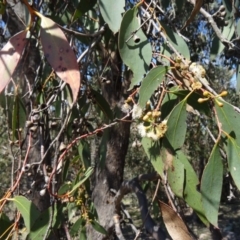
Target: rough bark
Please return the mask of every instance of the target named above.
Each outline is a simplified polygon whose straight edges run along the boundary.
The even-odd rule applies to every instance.
[[[92,197],[99,219],[100,223],[110,234],[106,237],[90,228],[88,232],[88,239],[114,239],[114,223],[113,218],[115,209],[114,198],[115,197],[111,189],[118,191],[122,183],[125,163],[125,159],[128,147],[130,130],[130,123],[126,122],[121,122],[109,130],[109,133],[107,143],[106,159],[103,168],[100,164],[96,164],[96,168],[93,182],[94,186],[93,187]],[[120,102],[123,102],[123,94],[126,90],[128,86],[123,84],[120,74],[121,64],[120,57],[117,55],[111,65],[111,71],[106,77],[111,80],[111,84],[103,85],[102,90],[104,96],[109,103],[112,109],[116,108],[120,111],[119,107],[121,106]],[[124,116],[122,112],[118,117]]]

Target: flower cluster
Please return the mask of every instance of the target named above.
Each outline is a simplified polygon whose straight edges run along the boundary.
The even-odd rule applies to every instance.
[[[142,122],[137,126],[139,133],[142,137],[147,137],[152,139],[152,140],[156,141],[163,137],[165,134],[167,130],[167,121],[165,120],[159,123],[156,122],[156,120],[160,117],[161,113],[162,112],[156,111],[150,111],[145,115],[142,118],[144,122]]]

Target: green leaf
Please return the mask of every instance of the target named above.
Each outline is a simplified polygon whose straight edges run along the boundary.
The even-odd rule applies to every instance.
[[[240,167],[240,148],[236,141],[232,138],[233,137],[228,136],[227,145],[227,152],[228,168],[231,175],[238,189],[240,190],[240,173],[239,175]]]
[[[126,12],[123,17],[120,28],[119,35],[119,49],[120,55],[123,61],[133,72],[133,78],[130,87],[130,90],[142,80],[143,76],[148,70],[152,55],[152,51],[151,44],[149,43],[147,38],[140,27],[140,24],[137,17],[138,12],[138,8],[134,7]],[[134,37],[130,38],[137,29],[136,35],[139,39],[139,42],[134,42]]]
[[[157,88],[162,82],[167,71],[168,71],[168,67],[163,66],[159,66],[152,69],[151,70],[143,80],[139,91],[139,106],[142,108],[144,108],[146,103]]]
[[[221,196],[223,180],[223,166],[218,144],[215,144],[213,148],[207,164],[205,167],[201,180],[201,190],[203,206],[206,216],[210,223],[217,227],[218,223],[218,214]]]
[[[169,167],[168,170],[168,182],[172,190],[177,197],[183,197],[184,181],[184,165],[175,157],[172,162],[172,167]]]
[[[108,103],[104,97],[103,96],[103,95],[96,91],[92,89],[91,90],[92,97],[96,100],[96,103],[97,105],[108,119],[113,120],[113,114],[111,109]]]
[[[27,239],[28,240],[42,240],[44,237],[47,230],[48,232],[49,228],[49,222],[52,215],[52,206],[51,206],[43,212],[41,214],[37,219],[32,227],[31,231],[28,236]],[[55,229],[59,227],[63,219],[63,211],[62,206],[58,206],[55,204],[54,208],[53,219],[50,230],[48,233],[48,237],[49,235],[53,229]]]
[[[109,234],[108,233],[96,220],[92,220],[94,221],[91,221],[91,224],[94,229],[99,232],[105,235]]]
[[[220,100],[217,101],[220,101],[223,105],[223,107],[219,107],[216,103],[215,106],[218,118],[219,122],[220,121],[223,132],[224,131],[236,140],[237,145],[240,146],[240,130],[239,132],[240,127],[240,123],[239,118],[240,118],[240,114],[234,110],[233,106],[226,102],[224,102]]]
[[[210,59],[215,59],[217,55],[221,53],[225,47],[218,37],[217,36],[213,39],[212,44],[212,45],[210,53]],[[234,27],[235,20],[231,19],[229,19],[229,22],[227,26],[224,26],[223,30],[221,34],[223,38],[230,41],[233,36],[235,28]]]
[[[74,103],[77,99],[80,86],[80,73],[76,57],[73,51],[68,42],[66,37],[62,31],[55,22],[50,19],[39,14],[39,16],[41,19],[41,29],[40,38],[44,53],[47,60],[54,70],[59,77],[64,81],[69,84],[72,91],[73,99]]]
[[[109,129],[106,129],[103,134],[99,148],[99,161],[100,159],[99,165],[101,168],[102,170],[105,166],[105,164],[107,153],[107,145],[109,141],[110,133]]]
[[[2,16],[5,12],[6,8],[7,4],[6,6],[6,1],[1,1],[0,4],[0,13]]]
[[[180,12],[184,5],[185,5],[186,1],[187,0],[177,0],[176,3],[177,8],[177,12]]]
[[[168,129],[166,133],[166,136],[173,149],[176,150],[182,147],[183,144],[185,140],[186,131],[187,127],[186,120],[187,116],[186,111],[186,100],[184,99],[174,107],[173,111],[169,115],[167,123]]]
[[[164,164],[160,155],[160,147],[159,142],[152,141],[150,138],[142,138],[142,145],[147,156],[151,162],[154,168],[158,173],[161,177],[163,180],[164,178]]]
[[[93,172],[93,168],[91,167],[89,167],[86,171],[84,175],[79,182],[76,183],[73,187],[69,193],[69,195],[71,194],[73,195],[76,190],[90,177]]]
[[[24,105],[21,100],[21,99],[17,94],[18,94],[17,92],[15,96],[14,99],[13,107],[12,124],[12,130],[13,134],[12,137],[13,137],[12,141],[19,138],[18,133],[16,130],[20,128],[24,129],[26,118],[26,111]]]
[[[82,162],[86,170],[87,169],[91,166],[90,152],[88,151],[90,151],[90,147],[88,142],[87,141],[81,140],[79,143],[78,148],[78,152]]]
[[[70,164],[70,159],[66,159],[65,161],[63,170],[62,175],[62,181],[64,182],[65,181],[67,177]]]
[[[84,13],[88,12],[88,11],[94,7],[97,2],[97,0],[90,0],[92,1],[86,0],[81,0],[78,4],[73,16],[73,21],[77,19],[82,17]]]
[[[173,109],[174,107],[178,102],[177,96],[171,92],[167,92],[163,100],[161,107],[161,118],[164,119],[168,116]],[[169,90],[172,91],[172,89]]]
[[[11,222],[7,216],[2,212],[0,214],[0,238],[1,240],[6,239],[7,239],[8,234],[9,234],[12,229],[10,226],[12,225],[13,228],[13,225],[14,227],[13,222]]]
[[[100,11],[104,20],[109,26],[109,27],[113,32],[114,34],[119,31],[120,26],[122,19],[122,13],[126,11],[124,10],[125,4],[125,0],[111,1],[113,0],[99,0],[99,3]]]
[[[70,229],[70,235],[73,237],[77,235],[82,231],[86,224],[86,220],[85,219],[80,217],[72,226]]]
[[[236,80],[237,82],[236,87],[236,91],[239,95],[240,91],[240,64],[238,64],[236,70]],[[240,26],[240,20],[238,25]],[[240,28],[239,31],[240,33]]]
[[[13,74],[17,66],[27,42],[26,39],[27,30],[24,30],[11,37],[5,46],[1,49],[0,54],[0,71],[1,75],[0,88],[0,93],[10,81]]]
[[[199,183],[198,177],[197,176],[194,170],[184,154],[180,151],[177,152],[177,157],[182,164],[184,165],[185,173],[185,179],[184,194],[184,198],[187,203],[190,207],[194,209],[198,216],[201,220],[206,226],[209,226],[209,223],[205,215],[205,213],[202,204],[201,195],[199,191],[197,191],[197,187]]]
[[[194,109],[207,115],[211,112],[210,111],[209,102],[205,101],[207,102],[199,103],[198,100],[199,98],[203,98],[201,97],[203,96],[196,92],[192,92],[189,96],[190,90],[180,90],[176,91],[173,91],[173,94],[177,95],[182,101],[187,95],[189,95],[187,98],[187,104],[188,104],[194,108]]]
[[[65,194],[71,190],[72,184],[67,183],[63,183],[60,187],[58,191],[58,195],[62,195]]]
[[[17,208],[20,212],[24,220],[25,225],[28,231],[30,231],[36,220],[39,217],[40,213],[36,206],[30,201],[26,198],[22,196],[17,196],[12,199],[11,199],[15,204]]]
[[[190,52],[188,46],[182,37],[181,37],[165,24],[162,21],[161,24],[165,31],[166,32],[168,41],[172,44],[175,49],[187,59],[190,59]],[[171,56],[171,55],[173,52],[168,46],[167,44],[164,44],[164,50],[163,54],[168,55],[166,56]]]

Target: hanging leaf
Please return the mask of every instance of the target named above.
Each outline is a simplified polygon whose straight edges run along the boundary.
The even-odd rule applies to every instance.
[[[93,172],[93,168],[91,167],[89,167],[86,171],[84,175],[79,182],[76,183],[73,187],[69,193],[70,196],[70,194],[73,195],[76,190],[90,177]]]
[[[150,138],[142,138],[142,145],[146,154],[151,162],[154,168],[161,177],[163,180],[164,178],[164,164],[160,155],[160,149],[159,142],[152,141]]]
[[[22,196],[17,196],[12,199],[11,199],[15,204],[17,208],[21,214],[24,220],[25,225],[28,231],[30,231],[32,226],[33,226],[37,218],[39,217],[40,213],[36,206],[30,201],[26,198]]]
[[[175,156],[172,162],[172,167],[169,167],[168,170],[167,174],[168,182],[172,190],[177,197],[183,197],[184,181],[184,166]]]
[[[227,152],[228,168],[231,175],[238,189],[240,190],[240,173],[239,175],[240,167],[240,148],[236,141],[233,138],[229,137],[228,136],[227,145]]]
[[[221,196],[223,179],[223,166],[221,157],[218,145],[218,143],[216,143],[213,148],[207,164],[203,172],[203,174],[201,180],[201,189],[203,208],[205,212],[205,214],[210,223],[217,227],[218,225],[218,214]]]
[[[12,141],[19,138],[18,133],[16,130],[20,128],[24,129],[26,118],[26,110],[23,103],[22,102],[21,98],[18,95],[17,88],[15,94],[16,94],[14,98],[13,108],[12,123],[12,133],[13,131],[12,137]]]
[[[157,88],[162,82],[167,71],[168,71],[168,67],[163,66],[159,66],[157,67],[152,69],[143,80],[139,91],[139,106],[142,108],[144,108],[146,103]]]
[[[193,20],[196,15],[197,15],[200,10],[200,9],[203,4],[203,0],[195,0],[194,8],[193,9],[190,16],[182,28],[181,31],[187,27]]]
[[[183,144],[185,140],[186,130],[187,129],[186,120],[187,116],[186,111],[186,100],[184,99],[174,107],[168,118],[167,125],[168,125],[168,129],[166,133],[166,136],[173,149],[176,150],[182,147]]]
[[[178,12],[180,12],[185,4],[186,2],[186,0],[179,0],[174,3],[176,3],[177,11]]]
[[[220,40],[217,36],[213,39],[212,44],[212,45],[210,53],[211,54],[210,57],[211,60],[215,59],[217,55],[218,55],[224,50],[225,46]],[[224,26],[223,30],[221,34],[222,37],[229,41],[230,41],[234,34],[235,28],[235,21],[233,19],[229,19],[229,22],[227,26]]]
[[[56,203],[54,206],[54,211],[52,208],[52,206],[51,206],[40,214],[32,227],[30,232],[27,238],[27,240],[43,240],[46,233],[49,229],[49,221],[52,216],[52,212],[53,213],[53,217],[51,227],[49,232],[48,233],[48,237],[49,235],[53,229],[55,229],[60,226],[64,216],[63,215],[63,208],[62,206],[58,206],[58,208]]]
[[[95,99],[97,105],[101,110],[104,113],[105,117],[109,119],[109,120],[113,120],[113,114],[111,109],[108,103],[104,97],[103,96],[103,95],[96,91],[92,89],[91,90],[92,97]]]
[[[161,201],[159,201],[159,206],[161,210],[164,223],[167,229],[169,234],[173,240],[192,240],[193,238],[189,232],[185,224],[181,218],[179,217],[178,213],[173,210],[170,206]]]
[[[7,3],[7,2],[3,0],[1,1],[0,2],[0,14],[4,15],[2,14],[4,14],[6,9]]]
[[[219,122],[220,121],[223,132],[224,131],[228,134],[233,138],[234,138],[238,146],[240,147],[240,131],[237,129],[240,129],[240,122],[239,120],[240,114],[234,110],[233,106],[226,102],[224,102],[220,100],[217,100],[223,104],[222,108],[221,106],[220,108],[216,103],[215,106],[218,118]]]
[[[2,211],[0,214],[0,239],[7,239],[7,237],[8,235],[14,226],[14,223],[11,221],[9,219]],[[11,227],[12,225],[12,228]]]
[[[176,33],[169,27],[164,23],[162,21],[161,24],[167,35],[167,38],[168,40],[179,53],[187,59],[190,59],[190,52],[188,46],[183,38]],[[171,56],[173,52],[168,46],[167,44],[164,44],[163,48],[163,52],[162,52],[164,55]]]
[[[113,32],[114,34],[118,32],[119,30],[122,19],[122,13],[126,11],[124,10],[125,4],[125,0],[111,1],[113,0],[99,0],[99,3],[100,11],[104,20],[109,26],[109,27]]]
[[[140,24],[137,17],[138,12],[138,8],[134,7],[126,12],[123,17],[120,28],[119,35],[119,49],[120,55],[123,61],[133,72],[133,78],[130,87],[130,90],[142,80],[143,76],[148,70],[152,55],[152,50],[151,46],[141,28],[139,30]]]
[[[84,140],[81,140],[79,143],[78,148],[78,152],[81,160],[83,164],[85,169],[88,169],[91,165],[91,159],[89,149],[90,151],[90,147],[88,142]]]
[[[97,2],[97,0],[90,0],[92,1],[86,0],[80,0],[80,1],[76,6],[75,4],[76,9],[74,13],[73,20],[74,22],[77,19],[81,18],[83,15],[83,14],[87,12],[94,7]]]
[[[207,116],[210,112],[210,110],[209,103],[207,101],[200,104],[199,105],[198,99],[202,97],[203,96],[196,92],[192,92],[189,96],[190,91],[188,90],[179,90],[177,91],[173,91],[173,95],[174,94],[180,98],[182,100],[188,95],[189,95],[187,99],[187,104],[188,104],[194,108],[192,109],[195,109],[202,113],[206,114]]]
[[[108,233],[96,220],[92,220],[94,221],[91,221],[91,224],[94,229],[99,232],[105,235],[109,234]]]
[[[5,46],[1,49],[0,54],[0,71],[1,75],[0,88],[0,93],[10,81],[13,74],[17,66],[27,42],[26,39],[27,30],[24,30],[11,37]]]
[[[181,151],[177,151],[177,159],[184,165],[185,173],[185,180],[184,185],[185,183],[184,192],[184,199],[191,208],[196,212],[198,216],[204,224],[208,227],[209,227],[209,223],[205,215],[205,213],[202,204],[202,200],[200,192],[197,189],[199,182],[198,178],[192,166],[187,159],[187,158]]]
[[[74,53],[68,42],[66,37],[62,31],[55,22],[50,19],[39,14],[41,18],[41,33],[40,37],[44,53],[47,60],[54,70],[59,77],[64,81],[69,84],[72,91],[73,98],[73,102],[75,102],[77,98],[80,85],[80,74],[78,64]]]
[[[70,235],[73,237],[80,233],[82,231],[86,224],[86,220],[84,218],[80,217],[72,226],[70,229]]]

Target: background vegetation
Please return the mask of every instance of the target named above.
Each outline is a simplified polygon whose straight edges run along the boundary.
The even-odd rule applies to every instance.
[[[1,130],[0,166],[1,170],[0,239],[134,239],[141,238],[165,239],[169,238],[186,240],[198,238],[192,227],[193,222],[210,230],[212,239],[223,239],[218,219],[220,205],[238,197],[240,182],[239,88],[240,76],[239,64],[240,52],[240,15],[239,0],[228,1],[178,0],[165,1],[157,0],[133,1],[89,0],[56,1],[46,0],[26,1],[0,0],[1,22],[0,80]]]

